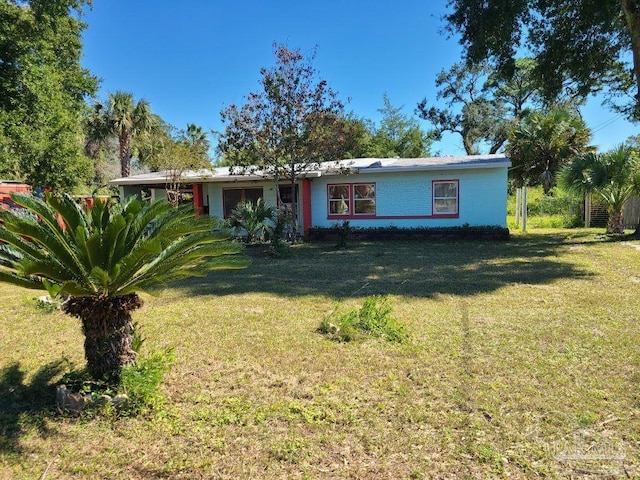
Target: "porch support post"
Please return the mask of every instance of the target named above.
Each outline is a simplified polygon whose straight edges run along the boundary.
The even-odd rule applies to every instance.
[[[311,180],[306,178],[302,180],[302,196],[303,218],[303,232],[305,236],[307,236],[312,225],[311,200]]]
[[[193,183],[193,198],[194,210],[197,218],[203,214],[203,185],[200,183]]]

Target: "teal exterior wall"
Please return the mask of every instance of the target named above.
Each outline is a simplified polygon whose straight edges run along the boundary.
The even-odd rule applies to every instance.
[[[365,228],[388,227],[409,228],[461,226],[467,224],[471,226],[497,226],[506,227],[507,197],[507,167],[493,168],[403,172],[363,173],[345,176],[326,176],[312,180],[312,226],[329,227],[335,225],[340,219],[329,218],[328,211],[327,186],[331,184],[350,183],[376,183],[376,217],[394,217],[361,219],[349,217],[350,226]],[[458,216],[454,218],[411,218],[433,216],[432,182],[438,180],[454,180],[458,182]]]
[[[311,179],[311,225],[315,227],[331,227],[341,220],[328,217],[327,185],[332,184],[376,183],[376,213],[374,218],[348,218],[351,226],[366,228],[387,227],[410,228],[468,226],[495,226],[506,227],[507,195],[507,167],[487,168],[370,173],[327,176]],[[223,218],[223,189],[262,187],[265,204],[276,206],[276,193],[273,181],[247,181],[243,182],[220,182],[203,184],[204,202],[211,216]],[[454,218],[411,218],[431,216],[433,202],[432,181],[449,180],[458,182],[458,215]],[[303,198],[299,196],[299,222],[303,217]]]

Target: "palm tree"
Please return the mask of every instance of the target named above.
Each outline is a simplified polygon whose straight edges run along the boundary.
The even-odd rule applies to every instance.
[[[510,132],[506,151],[513,164],[510,170],[510,176],[517,187],[530,186],[542,184],[546,193],[550,190],[554,183],[554,176],[561,166],[575,156],[587,150],[591,132],[578,114],[567,108],[556,107],[546,112],[534,112],[526,116]]]
[[[131,173],[131,159],[133,151],[133,142],[136,137],[150,133],[161,125],[160,118],[152,113],[148,102],[142,98],[136,103],[131,93],[118,91],[109,95],[107,104],[96,103],[88,120],[87,151],[96,151],[96,145],[104,142],[107,138],[115,135],[118,139],[120,164],[122,177],[128,177]]]
[[[640,159],[630,148],[624,145],[620,145],[611,151],[602,154],[596,153],[587,153],[576,157],[560,172],[560,182],[565,188],[582,193],[596,192],[603,201],[607,207],[609,217],[607,225],[607,233],[624,233],[623,210],[625,204],[632,195],[640,192]]]
[[[132,348],[132,325],[131,312],[143,305],[137,291],[155,292],[173,281],[192,276],[203,275],[211,269],[246,267],[246,258],[238,255],[242,247],[227,240],[227,235],[213,229],[218,225],[212,217],[195,218],[191,206],[174,209],[165,199],[146,204],[132,198],[120,205],[96,200],[92,209],[84,210],[69,196],[47,196],[42,200],[25,195],[13,194],[11,199],[25,210],[2,212],[0,226],[0,281],[34,289],[46,289],[52,295],[65,294],[70,297],[62,304],[65,312],[80,319],[85,337],[84,348],[89,373],[96,379],[108,378],[117,383],[121,367],[134,362],[135,354]]]
[[[199,155],[208,161],[208,151],[210,147],[210,143],[207,134],[202,127],[192,123],[188,123],[186,129],[183,134],[183,141]]]
[[[232,215],[229,221],[229,225],[237,231],[246,232],[246,240],[248,244],[254,241],[264,241],[267,235],[271,233],[275,226],[275,211],[274,207],[265,205],[262,198],[258,198],[255,204],[251,202],[242,202],[232,211]]]

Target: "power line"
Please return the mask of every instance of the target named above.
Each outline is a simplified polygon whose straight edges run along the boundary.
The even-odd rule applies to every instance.
[[[614,123],[619,119],[623,117],[624,115],[622,112],[614,117],[607,120],[601,123],[592,129],[592,133],[595,133],[609,126]]]

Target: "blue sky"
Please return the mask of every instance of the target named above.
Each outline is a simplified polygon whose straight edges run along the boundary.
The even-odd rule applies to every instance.
[[[230,103],[241,103],[250,91],[257,90],[260,68],[274,65],[272,42],[284,43],[310,53],[317,45],[317,54],[314,66],[347,105],[357,115],[376,120],[386,92],[394,106],[404,106],[405,113],[413,115],[416,104],[423,98],[436,102],[435,76],[460,59],[461,49],[455,38],[447,40],[440,17],[445,11],[446,0],[405,0],[393,2],[369,0],[326,0],[322,2],[271,0],[224,1],[220,0],[95,0],[85,17],[88,27],[84,34],[84,65],[102,80],[99,96],[104,99],[109,92],[124,90],[149,100],[154,112],[178,128],[184,128],[189,121],[219,132],[222,128],[219,112]],[[600,99],[591,99],[583,110],[584,119],[594,131],[592,143],[605,150],[639,132],[640,126],[630,124],[600,104]],[[447,135],[433,147],[442,154],[464,154],[461,142],[456,135]],[[424,129],[430,128],[426,122],[420,121]]]

